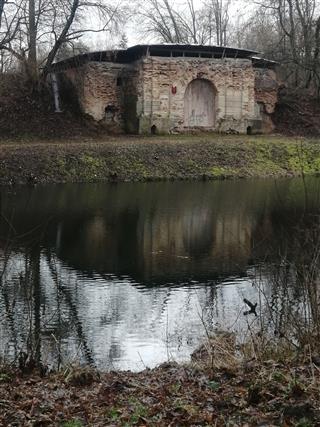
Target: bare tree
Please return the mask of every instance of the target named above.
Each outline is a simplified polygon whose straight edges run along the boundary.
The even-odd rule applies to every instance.
[[[284,65],[285,77],[292,85],[298,88],[303,87],[319,89],[320,85],[320,67],[319,58],[320,26],[320,9],[316,0],[267,0],[262,3],[255,2],[256,8],[254,12],[242,29],[242,33],[245,34],[246,46],[255,49],[261,50],[280,62]]]
[[[211,42],[212,26],[212,21],[211,17],[210,8],[202,7],[200,9],[196,9],[193,0],[187,0],[186,9],[184,14],[180,15],[181,23],[185,37],[187,41],[196,44],[207,44]]]
[[[23,0],[11,2],[10,0],[0,0],[0,50],[5,49],[10,50],[10,46],[12,42],[16,37],[19,31],[22,17],[21,11],[22,9]]]
[[[227,42],[228,29],[229,25],[229,11],[231,0],[209,0],[207,6],[210,13],[213,19],[213,24],[211,24],[211,28],[215,31],[215,43],[219,46],[226,46]]]
[[[180,43],[184,41],[184,38],[181,33],[180,17],[170,0],[146,0],[137,14],[142,30],[142,32],[148,35],[155,36],[159,41],[169,43]]]
[[[116,29],[123,16],[122,0],[117,3],[105,0],[5,0],[0,0],[0,50],[7,50],[19,60],[25,66],[28,76],[37,80],[39,67],[41,67],[41,75],[46,76],[59,51],[64,45],[78,41],[87,33],[107,32]],[[40,51],[44,63],[39,63],[38,59]]]
[[[231,0],[208,0],[200,6],[196,6],[195,0],[187,0],[179,6],[172,0],[145,0],[142,7],[137,14],[143,33],[155,38],[162,42],[171,43],[215,44],[221,45],[226,44],[229,21],[229,7]]]
[[[28,15],[28,38],[29,54],[28,56],[29,70],[33,79],[35,79],[37,75],[38,70],[37,61],[37,30],[36,15],[35,0],[29,0]]]

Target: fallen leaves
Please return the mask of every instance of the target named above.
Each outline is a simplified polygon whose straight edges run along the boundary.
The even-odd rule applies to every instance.
[[[0,375],[8,374],[9,382],[0,382],[0,426],[61,426],[68,427],[95,426],[194,426],[198,425],[233,426],[275,425],[280,426],[305,426],[320,425],[319,373],[316,369],[316,379],[309,365],[303,361],[285,364],[278,364],[268,361],[264,363],[253,363],[250,371],[240,366],[232,368],[232,374],[226,374],[226,368],[214,368],[210,365],[192,364],[181,366],[177,364],[166,364],[152,370],[146,370],[140,373],[120,372],[98,373],[87,368],[73,369],[64,373],[56,373],[43,377],[35,372],[31,375],[22,375],[19,371],[6,373],[0,371]]]

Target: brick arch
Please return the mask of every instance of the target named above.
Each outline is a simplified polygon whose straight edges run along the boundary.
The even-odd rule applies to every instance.
[[[184,126],[189,127],[200,127],[211,128],[215,126],[216,116],[216,89],[212,82],[206,79],[196,78],[189,83],[186,89],[184,97]]]

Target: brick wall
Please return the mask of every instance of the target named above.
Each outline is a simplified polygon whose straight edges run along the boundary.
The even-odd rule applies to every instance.
[[[195,79],[203,79],[209,81],[213,85],[215,93],[215,122],[213,129],[220,131],[224,131],[245,133],[247,128],[256,117],[254,85],[255,76],[251,61],[240,59],[224,59],[184,58],[170,58],[148,57],[141,60],[141,76],[143,89],[139,99],[140,132],[147,132],[154,124],[160,132],[184,130],[185,126],[184,116],[185,108],[185,95],[188,85]]]
[[[97,121],[102,121],[111,128],[120,129],[124,128],[123,116],[124,110],[122,88],[124,75],[127,67],[121,64],[101,62],[91,62],[80,67],[69,69],[64,72],[66,76],[72,83],[77,91],[80,107],[83,112],[91,116]]]
[[[119,64],[107,62],[90,62],[82,66],[64,71],[65,75],[73,84],[78,94],[80,106],[83,112],[90,115],[97,121],[101,121],[113,129],[124,130],[128,132],[150,133],[152,128],[159,133],[180,132],[195,127],[202,126],[219,132],[246,133],[249,127],[267,132],[273,129],[270,115],[274,109],[277,96],[276,76],[272,70],[255,70],[250,60],[242,59],[224,59],[181,57],[156,57],[150,56],[129,64]],[[196,110],[201,112],[198,116],[194,115]]]

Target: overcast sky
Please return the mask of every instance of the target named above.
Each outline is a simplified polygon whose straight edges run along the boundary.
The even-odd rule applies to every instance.
[[[102,33],[92,34],[86,37],[86,43],[94,50],[100,50],[114,47],[118,43],[118,39],[117,35],[113,35]],[[150,36],[147,37],[141,33],[137,27],[137,23],[133,20],[128,21],[126,25],[124,30],[128,39],[128,46],[132,46],[136,44],[142,44],[156,42],[158,41]],[[230,11],[230,19],[234,22],[246,13],[250,7],[248,1],[240,0],[233,0],[231,4]],[[175,7],[179,6],[182,10],[185,6],[185,2],[183,0],[178,2],[174,1]],[[196,7],[200,8],[203,3],[203,0],[193,0]],[[92,26],[99,24],[92,22]]]

